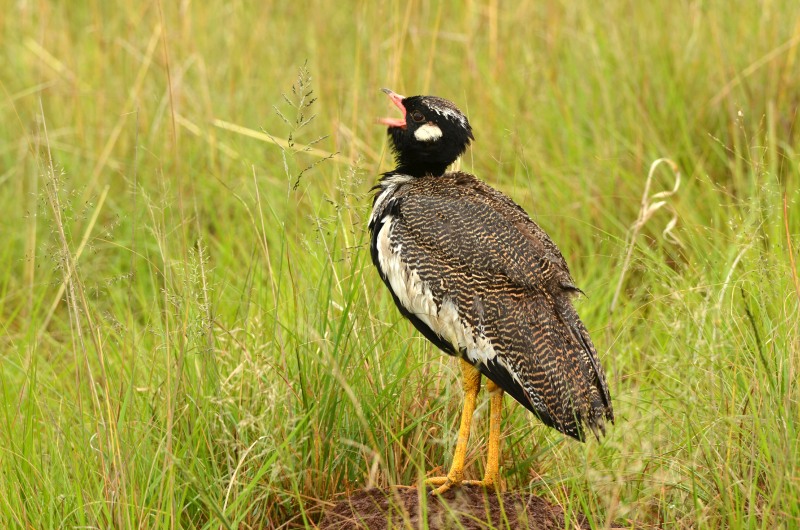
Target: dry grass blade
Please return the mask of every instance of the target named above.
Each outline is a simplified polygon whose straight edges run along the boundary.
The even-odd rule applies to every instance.
[[[309,146],[297,143],[290,145],[288,141],[245,127],[219,119],[215,119],[212,123],[216,127],[276,145],[284,149],[293,149],[317,157],[325,159],[330,159],[338,163],[351,165],[355,162],[333,153]]]
[[[630,237],[627,243],[627,251],[620,275],[610,307],[610,312],[614,311],[623,285],[625,276],[630,264],[636,239],[640,231],[659,209],[666,207],[674,213],[662,232],[662,236],[668,241],[678,246],[682,246],[681,242],[672,232],[677,223],[677,215],[666,200],[678,191],[680,186],[680,173],[677,164],[669,158],[659,158],[651,164],[645,184],[638,217],[631,229]],[[675,179],[672,189],[659,192],[649,195],[650,189],[656,168],[662,163],[666,163],[673,172]]]

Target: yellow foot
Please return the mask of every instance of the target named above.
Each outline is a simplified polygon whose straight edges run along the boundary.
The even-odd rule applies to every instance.
[[[451,489],[452,486],[457,483],[452,480],[446,476],[442,476],[438,477],[432,477],[425,480],[425,485],[432,487],[431,495],[440,495]]]
[[[433,495],[441,495],[448,491],[454,487],[459,487],[463,485],[475,486],[482,487],[488,491],[496,491],[498,481],[496,477],[486,477],[482,480],[454,480],[446,476],[432,477],[425,480],[425,485],[435,487],[430,493]]]

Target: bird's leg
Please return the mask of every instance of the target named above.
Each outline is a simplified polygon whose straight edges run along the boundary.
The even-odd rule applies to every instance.
[[[490,419],[489,436],[487,446],[487,463],[483,480],[481,481],[481,485],[488,489],[495,489],[499,487],[499,468],[501,411],[503,398],[503,390],[490,379],[487,383],[487,392],[490,393]]]
[[[460,484],[463,480],[463,472],[472,418],[475,408],[477,395],[479,391],[481,375],[479,371],[466,361],[460,360],[461,365],[464,391],[464,403],[458,437],[451,468],[447,476],[443,477],[434,477],[426,480],[426,484],[438,487],[431,492],[435,495],[442,494],[448,490],[454,485]]]
[[[487,445],[487,462],[483,480],[464,480],[461,484],[479,486],[492,491],[496,490],[500,487],[499,476],[500,431],[503,390],[492,381],[488,380],[486,390],[490,395],[490,418],[489,435]]]

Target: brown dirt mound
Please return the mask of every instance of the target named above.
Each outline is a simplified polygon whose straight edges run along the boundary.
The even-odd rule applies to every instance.
[[[379,530],[399,528],[408,529],[427,528],[431,530],[457,529],[470,530],[533,529],[538,530],[571,528],[578,529],[589,529],[590,525],[583,515],[574,517],[567,523],[563,509],[536,496],[519,492],[495,493],[486,493],[482,488],[474,486],[463,486],[452,490],[439,497],[433,497],[415,488],[383,490],[377,489],[359,490],[327,511],[320,525],[322,530],[342,530],[346,529]]]

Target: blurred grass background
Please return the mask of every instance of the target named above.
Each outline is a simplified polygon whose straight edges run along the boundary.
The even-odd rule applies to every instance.
[[[76,2],[8,0],[0,8],[0,234],[0,526],[7,528],[312,528],[327,505],[357,487],[411,484],[449,464],[461,405],[456,363],[435,350],[401,318],[369,261],[365,226],[378,173],[392,168],[384,131],[374,120],[394,111],[378,88],[446,96],[467,112],[478,140],[461,165],[515,198],[558,242],[586,296],[578,310],[592,332],[609,376],[617,423],[600,443],[577,444],[548,429],[506,398],[502,471],[509,489],[531,491],[576,513],[585,511],[599,529],[615,520],[672,528],[788,528],[800,525],[799,390],[800,344],[797,260],[800,232],[798,134],[800,10],[795,1],[729,2],[356,2]],[[682,179],[674,195],[651,197],[676,185],[668,164],[655,168],[648,205],[667,201],[633,232],[651,163],[662,156],[676,161]],[[470,447],[470,477],[482,475],[486,404],[482,402]],[[610,311],[618,282],[622,293]]]

